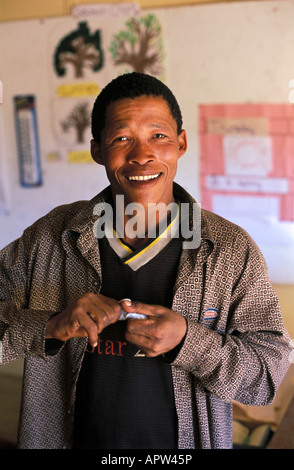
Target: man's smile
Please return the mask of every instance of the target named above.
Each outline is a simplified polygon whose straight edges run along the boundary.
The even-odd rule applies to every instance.
[[[126,176],[126,179],[130,181],[148,181],[156,179],[162,174],[160,173],[156,173],[158,174],[148,175],[134,175]]]

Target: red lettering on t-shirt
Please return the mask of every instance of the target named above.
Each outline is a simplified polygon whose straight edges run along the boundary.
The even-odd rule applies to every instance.
[[[91,351],[90,352],[87,348],[87,352],[93,353],[96,349],[97,354],[100,355],[110,355],[114,356],[123,357],[123,347],[127,345],[128,344],[124,341],[114,340],[116,341],[110,340],[104,340],[100,338],[100,336],[99,335],[98,340],[97,348],[96,348]]]

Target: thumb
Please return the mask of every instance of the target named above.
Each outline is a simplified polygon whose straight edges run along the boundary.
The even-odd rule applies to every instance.
[[[142,303],[137,301],[132,301],[129,299],[122,299],[120,302],[123,311],[122,314],[121,319],[133,318],[142,319],[146,318],[147,315],[146,308],[145,304]]]

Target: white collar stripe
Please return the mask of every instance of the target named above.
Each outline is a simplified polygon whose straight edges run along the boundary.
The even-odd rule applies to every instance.
[[[108,225],[108,230],[104,231],[107,237],[110,245],[123,262],[129,266],[135,271],[155,257],[171,240],[171,239],[179,236],[179,207],[175,216],[166,229],[164,229],[160,235],[156,239],[152,239],[148,244],[142,247],[137,250],[133,250],[119,238],[114,228],[110,231],[110,225]],[[109,236],[111,232],[112,236]]]

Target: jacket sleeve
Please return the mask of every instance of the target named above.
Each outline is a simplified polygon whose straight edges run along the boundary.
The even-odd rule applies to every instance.
[[[245,404],[256,405],[267,405],[274,399],[276,391],[290,365],[291,345],[291,340],[283,324],[279,303],[268,278],[267,269],[263,256],[255,245],[250,243],[247,250],[243,248],[244,263],[242,271],[235,277],[231,292],[227,292],[229,299],[228,306],[221,314],[226,316],[226,327],[211,329],[204,324],[188,319],[188,332],[183,345],[172,365],[180,367],[193,374],[196,380],[200,381],[207,393],[215,394],[226,403],[235,400]]]
[[[13,242],[0,252],[0,344],[1,348],[0,365],[4,365],[10,362],[24,357],[28,354],[40,357],[45,357],[45,343],[44,333],[48,319],[52,314],[52,312],[36,310],[30,308],[29,294],[30,272],[33,266],[34,258],[31,247],[32,229],[27,229],[21,238]]]

